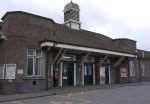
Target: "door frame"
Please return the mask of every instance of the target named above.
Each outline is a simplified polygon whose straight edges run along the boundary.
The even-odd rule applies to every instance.
[[[63,84],[63,77],[62,79],[63,75],[63,67],[64,63],[72,63],[73,65],[73,84],[70,86],[76,86],[76,74],[77,66],[77,62],[73,61],[63,61],[61,62],[60,75],[60,84],[62,88]]]
[[[86,62],[88,63],[84,63],[84,85],[90,85],[95,84],[95,64],[94,63]],[[85,76],[85,70],[86,66],[85,68],[86,64],[91,64],[92,65],[91,76],[91,83],[89,82],[90,83],[85,83],[87,82],[86,79],[87,76]]]

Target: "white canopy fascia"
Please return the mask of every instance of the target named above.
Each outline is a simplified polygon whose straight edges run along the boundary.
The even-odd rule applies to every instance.
[[[125,53],[113,51],[101,49],[93,48],[86,47],[73,45],[59,43],[49,42],[42,42],[41,45],[41,47],[49,46],[52,47],[63,48],[67,49],[78,50],[90,52],[102,53],[107,54],[115,55],[129,57],[138,57],[136,55],[132,54]]]

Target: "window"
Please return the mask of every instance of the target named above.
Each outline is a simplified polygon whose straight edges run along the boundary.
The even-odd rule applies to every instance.
[[[32,48],[33,49],[28,49],[27,54],[27,75],[30,76],[41,76],[42,64],[42,51],[40,49],[36,49]]]

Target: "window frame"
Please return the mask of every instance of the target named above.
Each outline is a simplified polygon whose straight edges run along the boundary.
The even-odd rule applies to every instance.
[[[27,61],[26,74],[27,77],[43,77],[42,72],[42,67],[39,68],[38,66],[37,68],[36,70],[36,61],[41,58],[41,63],[40,63],[43,67],[43,59],[42,61],[43,57],[43,53],[41,49],[37,48],[27,48],[27,53],[26,58],[27,56]],[[33,60],[33,64],[32,62],[33,66],[32,64],[33,70],[32,68],[32,73],[30,76],[28,73],[28,69],[29,71],[28,66],[29,63],[28,60],[30,58],[34,59]],[[29,54],[29,50],[32,49],[33,51],[33,55]],[[38,55],[38,51],[40,50],[40,55]],[[37,74],[36,75],[36,71],[37,69]],[[37,65],[39,66],[41,65]]]

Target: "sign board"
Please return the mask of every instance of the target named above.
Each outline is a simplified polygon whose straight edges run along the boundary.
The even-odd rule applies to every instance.
[[[121,68],[120,71],[120,77],[124,78],[128,77],[128,72],[127,68]]]
[[[6,72],[5,79],[15,79],[16,77],[16,64],[6,64]]]
[[[23,69],[18,69],[17,72],[17,74],[23,74]]]
[[[5,64],[0,64],[0,79],[4,79],[5,75],[4,77],[5,69]]]

